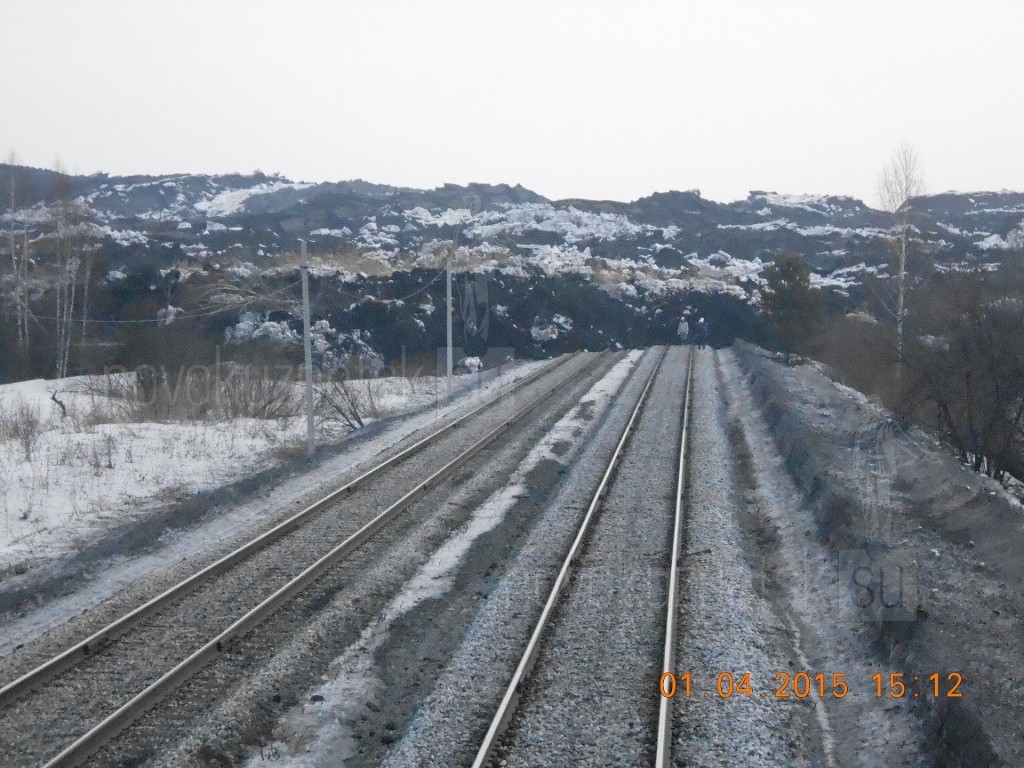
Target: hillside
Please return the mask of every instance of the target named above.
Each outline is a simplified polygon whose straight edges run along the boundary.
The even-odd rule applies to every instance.
[[[139,364],[139,355],[115,321],[197,320],[192,330],[212,345],[241,337],[230,328],[239,324],[290,344],[297,328],[298,239],[305,239],[314,276],[314,318],[328,323],[324,337],[339,360],[361,342],[391,364],[402,351],[425,355],[443,343],[443,281],[436,279],[450,243],[455,243],[460,328],[467,354],[494,347],[533,357],[586,347],[645,345],[671,339],[674,320],[687,307],[710,318],[715,342],[722,343],[756,325],[762,270],[780,253],[799,253],[812,270],[812,285],[828,290],[832,302],[856,308],[858,287],[865,276],[887,274],[892,217],[852,198],[751,192],[745,200],[725,204],[703,199],[697,191],[657,193],[631,202],[572,200],[552,201],[519,186],[475,184],[420,190],[355,181],[311,184],[268,175],[66,176],[43,170],[1,165],[0,264],[22,264],[20,283],[6,268],[1,286],[9,316],[0,340],[11,341],[10,308],[18,306],[16,283],[27,287],[27,303],[36,320],[37,358],[26,373],[46,375],[47,348],[59,343],[58,310],[88,319],[69,372],[94,370],[100,364]],[[937,194],[914,201],[914,250],[941,269],[992,268],[1024,249],[1024,193]],[[275,335],[265,323],[278,323],[283,332]]]

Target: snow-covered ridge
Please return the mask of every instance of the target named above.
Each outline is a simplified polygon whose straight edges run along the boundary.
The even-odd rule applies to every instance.
[[[853,198],[843,196],[804,194],[780,194],[773,192],[759,192],[750,193],[750,200],[763,199],[769,211],[773,208],[783,208],[800,209],[817,214],[835,215],[843,213],[848,210],[859,210],[863,208],[863,203]],[[771,215],[763,209],[764,215]]]
[[[305,189],[314,185],[306,183],[296,183],[276,180],[258,184],[252,187],[243,189],[230,189],[221,191],[200,202],[196,202],[193,206],[195,210],[212,217],[232,215],[243,211],[246,203],[252,196],[263,195],[286,189]]]
[[[294,267],[299,238],[306,239],[311,263],[333,264],[337,275],[382,277],[419,268],[439,269],[438,245],[456,240],[462,270],[495,270],[510,276],[581,274],[619,298],[629,298],[647,283],[655,290],[689,289],[719,291],[759,282],[764,266],[780,253],[801,253],[821,285],[838,287],[860,273],[859,263],[882,264],[891,259],[892,217],[851,198],[831,195],[794,195],[755,191],[745,200],[723,205],[684,193],[660,193],[628,203],[588,201],[548,201],[523,189],[487,185],[447,186],[430,191],[382,187],[368,183],[308,184],[256,173],[248,176],[71,177],[75,191],[73,232],[89,247],[108,249],[112,260],[103,271],[130,273],[132,261],[146,254],[182,271],[216,262],[240,277]],[[1024,218],[1024,193],[978,193],[971,196],[926,196],[917,206],[915,242],[927,253],[942,253],[943,263],[993,261],[1024,249],[1024,229],[1007,229],[1007,216]],[[53,253],[59,208],[52,199],[36,200],[0,214],[0,229],[23,229],[40,265]]]

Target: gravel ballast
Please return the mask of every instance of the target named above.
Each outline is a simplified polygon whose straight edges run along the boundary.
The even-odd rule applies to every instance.
[[[101,754],[102,765],[137,761],[146,756],[151,766],[197,766],[243,763],[248,755],[258,765],[270,753],[279,761],[305,752],[323,738],[329,739],[329,764],[376,765],[381,751],[398,736],[408,716],[407,702],[422,697],[421,689],[433,683],[435,666],[441,664],[480,600],[478,583],[495,557],[508,554],[504,540],[495,536],[492,550],[467,559],[461,570],[430,569],[436,555],[472,523],[471,514],[481,500],[509,482],[509,468],[544,437],[552,421],[577,403],[593,382],[602,378],[616,358],[607,356],[595,370],[565,386],[524,424],[518,425],[449,481],[438,485],[310,589],[206,669]],[[317,688],[317,682],[339,679],[348,693],[329,700]],[[430,616],[445,615],[434,627],[405,618],[423,603]],[[400,673],[389,679],[388,664],[395,665]]]
[[[510,768],[549,765],[644,765],[653,762],[659,700],[657,692],[658,669],[664,641],[665,563],[669,557],[682,423],[683,390],[689,349],[671,347],[655,380],[574,568],[571,588],[562,596],[514,718],[497,753]]]
[[[1021,657],[1021,511],[996,484],[962,469],[934,440],[898,425],[859,394],[830,382],[811,365],[787,365],[768,353],[742,344],[722,351],[671,348],[556,615],[519,708],[493,766],[653,765],[668,545],[686,355],[696,356],[675,675],[690,674],[691,694],[675,696],[671,761],[677,766],[993,766],[1022,764],[1021,703],[1014,693]],[[560,389],[528,425],[515,428],[446,483],[435,488],[285,608],[238,642],[91,760],[90,765],[201,766],[468,766],[527,642],[548,590],[660,349],[606,357],[595,372]],[[106,695],[89,673],[103,665],[92,660],[61,682],[62,696],[0,713],[5,765],[37,765],[46,741],[23,751],[20,730],[45,726],[47,740],[78,726]],[[964,698],[888,694],[876,696],[873,676],[943,674],[962,672]],[[111,666],[105,677],[143,677],[182,649],[155,625],[150,635],[124,641],[139,648],[126,667]],[[209,617],[246,598],[249,588],[230,578],[161,622],[176,630],[186,614]],[[95,621],[88,615],[0,660],[6,676]],[[336,511],[338,532],[397,490],[386,483]],[[165,568],[94,612],[105,613],[191,567],[191,562]],[[301,547],[284,556],[257,558],[267,579],[294,567]],[[903,576],[897,602],[884,601],[878,578],[895,567]],[[823,676],[825,691],[793,696],[796,675]],[[849,695],[832,697],[834,673],[843,674]],[[407,466],[410,477],[440,459],[426,457]]]
[[[11,765],[35,765],[55,744],[69,741],[105,707],[117,706],[122,696],[135,692],[190,651],[225,626],[240,609],[252,605],[288,575],[316,559],[308,554],[340,539],[403,492],[401,476],[414,484],[460,446],[468,445],[506,417],[487,413],[441,440],[440,461],[436,450],[418,454],[391,471],[390,479],[370,483],[348,497],[332,512],[327,512],[274,546],[260,551],[241,566],[230,571],[112,645],[112,654],[94,654],[54,682],[45,697],[23,699],[5,710],[0,735]],[[560,380],[588,359],[584,355],[555,374]],[[297,604],[314,607],[322,598],[314,590]],[[518,398],[508,398],[498,409],[510,413]],[[157,739],[143,739],[143,755],[153,749]],[[174,729],[157,729],[165,739]],[[529,390],[521,396],[527,403],[532,396]],[[211,689],[219,692],[224,686],[216,683]],[[545,384],[533,384],[535,393]],[[209,693],[199,693],[208,702]],[[360,573],[359,567],[348,575]]]
[[[675,717],[673,764],[679,766],[755,765],[784,767],[824,765],[815,737],[813,704],[806,700],[775,699],[776,673],[800,669],[787,627],[756,587],[759,577],[748,556],[752,544],[741,527],[742,501],[735,477],[739,469],[734,459],[712,350],[697,350],[689,448],[689,479],[685,497],[686,527],[678,619],[677,675],[689,673],[692,679],[691,695],[685,698],[679,690],[673,700]],[[750,697],[734,689],[730,696],[719,695],[738,687],[747,673],[753,691]]]
[[[487,593],[449,664],[438,671],[436,684],[419,704],[415,716],[401,738],[380,764],[389,768],[405,768],[409,766],[469,766],[516,667],[557,572],[639,394],[657,359],[653,349],[644,356],[631,376],[607,407],[595,405],[586,397],[580,404],[580,412],[591,419],[585,432],[581,432],[560,458],[562,476],[552,496],[544,504],[534,524],[524,532],[506,571]]]

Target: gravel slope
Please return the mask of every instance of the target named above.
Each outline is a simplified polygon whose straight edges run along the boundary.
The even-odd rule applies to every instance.
[[[900,764],[985,767],[1024,765],[1024,702],[1017,689],[1024,649],[1024,587],[1022,507],[999,484],[960,465],[954,452],[934,436],[900,423],[861,394],[827,379],[813,364],[783,365],[777,356],[738,342],[734,349],[760,417],[768,424],[778,468],[767,475],[791,480],[799,492],[789,510],[773,514],[783,544],[788,525],[797,544],[783,556],[796,569],[796,606],[805,605],[808,627],[823,639],[824,658],[845,664],[850,657],[862,666],[849,668],[849,678],[869,694],[861,710],[849,698],[832,705],[839,763],[855,765]],[[902,675],[908,690],[903,697],[875,693],[871,675]],[[961,674],[960,698],[948,697],[950,673]],[[938,697],[927,680],[937,674],[944,685]],[[847,647],[850,656],[829,649]],[[884,567],[886,593],[881,591]]]

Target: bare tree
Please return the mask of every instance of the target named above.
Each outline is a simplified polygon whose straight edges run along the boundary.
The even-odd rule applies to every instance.
[[[9,215],[8,238],[8,248],[12,264],[13,300],[15,306],[17,334],[18,341],[22,354],[27,357],[29,349],[29,337],[28,280],[28,266],[29,260],[27,231],[22,231],[22,247],[19,259],[18,246],[18,233],[16,227],[16,213],[19,189],[16,167],[17,159],[13,150],[7,158],[9,176],[6,200]]]
[[[363,416],[367,409],[367,403],[352,382],[343,377],[320,383],[317,388],[317,409],[321,416],[321,421],[332,421],[341,422],[350,432],[362,428],[365,424]]]
[[[81,328],[80,347],[84,352],[87,342],[88,310],[89,292],[92,271],[93,257],[94,252],[98,246],[88,246],[85,250],[85,272],[83,282],[83,291],[81,317]]]
[[[189,294],[190,302],[186,308],[192,316],[236,311],[244,307],[254,311],[278,308],[281,297],[273,298],[282,291],[276,288],[262,276],[258,274],[245,280],[241,280],[222,272],[219,276],[208,278],[205,282],[191,287]]]
[[[980,272],[939,274],[920,302],[915,301],[915,329],[920,330],[907,340],[905,361],[911,380],[906,395],[919,418],[938,430],[974,468],[1002,481],[1007,472],[1018,478],[1024,477],[1024,342],[1019,331],[1024,321],[1024,301],[1020,300],[1023,272],[1016,265],[994,274]]]
[[[879,179],[878,188],[882,208],[894,215],[898,232],[896,244],[897,260],[896,289],[896,308],[889,310],[895,315],[897,359],[902,360],[903,353],[906,287],[906,269],[909,234],[911,228],[912,200],[923,193],[924,187],[922,174],[916,152],[909,143],[904,142],[898,146],[889,162],[883,169]]]
[[[73,311],[75,300],[76,279],[81,260],[79,252],[78,231],[81,217],[77,205],[71,196],[70,180],[65,173],[62,165],[57,161],[54,168],[56,180],[54,214],[56,245],[56,320],[57,342],[56,376],[61,379],[67,375],[71,344]]]

